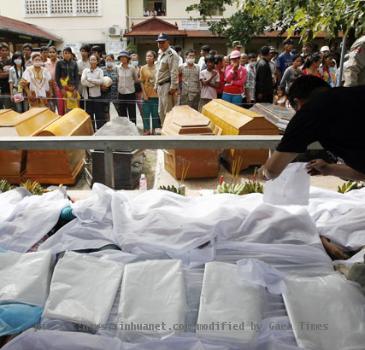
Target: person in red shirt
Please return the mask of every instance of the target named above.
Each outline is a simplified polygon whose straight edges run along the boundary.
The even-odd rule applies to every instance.
[[[230,57],[231,64],[226,68],[225,73],[225,83],[223,91],[222,99],[228,102],[238,105],[242,105],[242,95],[244,92],[244,87],[246,83],[247,76],[247,72],[246,68],[240,65],[240,61],[241,53],[237,50],[231,52]]]

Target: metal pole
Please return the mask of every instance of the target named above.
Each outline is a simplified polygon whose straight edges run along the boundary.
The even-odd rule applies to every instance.
[[[104,181],[107,186],[113,188],[114,188],[114,172],[113,155],[113,151],[110,147],[106,147],[104,151],[104,169],[105,177]]]
[[[342,85],[342,81],[344,66],[344,60],[346,49],[346,39],[347,33],[346,31],[343,35],[342,46],[341,52],[340,67],[339,77],[338,81],[337,86],[341,86]]]

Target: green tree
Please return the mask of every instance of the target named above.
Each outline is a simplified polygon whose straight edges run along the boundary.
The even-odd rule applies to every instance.
[[[288,33],[289,37],[295,33],[299,34],[304,41],[310,40],[320,32],[327,32],[329,37],[337,37],[340,30],[347,34],[350,30],[354,31],[357,36],[365,32],[365,0],[246,0],[242,1],[236,0],[200,0],[198,3],[188,7],[186,11],[198,10],[204,20],[209,18],[216,9],[224,10],[227,5],[233,5],[237,7],[237,11],[233,16],[216,21],[209,21],[210,28],[212,32],[225,36],[231,41],[238,39],[246,42],[251,39],[254,34],[260,34],[266,30],[272,29]]]

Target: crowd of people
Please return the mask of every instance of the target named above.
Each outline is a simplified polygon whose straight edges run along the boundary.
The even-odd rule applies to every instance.
[[[221,55],[215,50],[206,45],[202,46],[199,59],[193,49],[187,50],[183,55],[181,47],[171,47],[167,34],[161,33],[158,37],[156,51],[147,51],[144,65],[140,65],[138,54],[124,50],[116,57],[111,54],[103,55],[101,47],[84,45],[80,49],[81,58],[77,59],[70,47],[65,47],[60,55],[55,47],[42,47],[35,52],[31,44],[24,44],[22,50],[11,54],[6,43],[0,43],[0,108],[12,108],[21,113],[32,107],[47,106],[61,115],[76,107],[85,108],[92,118],[95,129],[102,127],[110,118],[110,106],[112,102],[120,117],[128,117],[131,122],[136,123],[137,107],[142,117],[145,135],[151,134],[161,127],[167,114],[176,104],[187,105],[199,111],[212,99],[220,98],[237,105],[249,107],[256,102],[276,103],[282,106],[288,106],[287,94],[294,81],[303,74],[319,77],[332,86],[339,85],[337,71],[338,59],[327,46],[322,47],[319,53],[313,52],[311,45],[305,45],[299,53],[290,39],[283,42],[283,52],[279,54],[273,47],[265,46],[261,48],[259,54],[242,52],[242,47],[239,41],[233,42],[233,49],[228,56]]]

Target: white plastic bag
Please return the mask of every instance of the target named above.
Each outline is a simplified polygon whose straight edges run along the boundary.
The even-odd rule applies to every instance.
[[[20,187],[17,188],[3,193],[0,192],[0,224],[3,220],[7,219],[14,209],[17,203],[21,201],[24,197],[32,195],[24,188]]]
[[[310,177],[307,173],[305,167],[305,163],[290,163],[276,179],[267,181],[264,186],[264,202],[267,203],[277,205],[307,205],[309,200]]]
[[[139,335],[143,335],[160,336],[175,333],[174,325],[183,325],[185,320],[186,306],[186,297],[184,279],[181,261],[177,260],[150,260],[148,261],[127,264],[125,267],[122,285],[119,310],[121,324],[126,327],[121,330],[121,335],[127,338],[133,338]],[[128,329],[127,326],[133,324],[139,326],[155,324],[162,326],[155,329]]]
[[[22,254],[14,252],[8,252],[0,253],[0,302],[4,303],[15,302],[26,303],[43,307],[47,297],[50,277],[51,261],[51,256],[50,252],[39,252]]]
[[[236,265],[217,262],[210,262],[205,265],[205,270],[200,305],[197,328],[197,334],[205,337],[217,339],[227,339],[244,343],[249,343],[254,341],[257,335],[257,327],[261,321],[264,301],[263,288],[253,285],[248,282],[244,283],[240,283],[238,269]],[[219,324],[219,327],[210,329],[213,324]]]
[[[55,268],[51,283],[49,296],[44,311],[43,317],[63,320],[94,327],[102,325],[106,323],[122,277],[123,269],[123,265],[108,260],[71,252],[67,252],[62,259],[60,259]]]
[[[286,282],[286,290],[283,295],[288,314],[292,324],[297,341],[299,346],[309,350],[328,350],[339,349],[344,350],[363,349],[365,342],[365,297],[360,290],[359,286],[347,280],[339,274],[333,274],[325,277],[299,278],[288,278]]]

